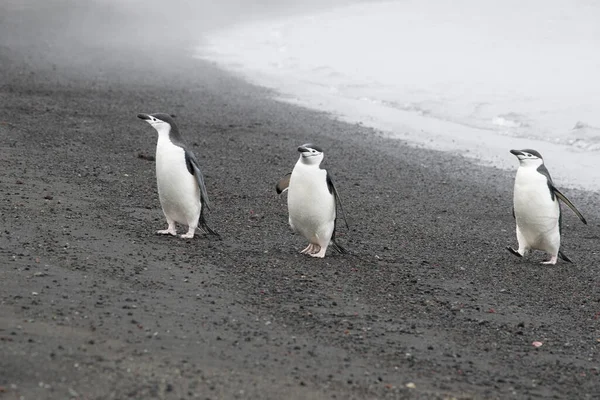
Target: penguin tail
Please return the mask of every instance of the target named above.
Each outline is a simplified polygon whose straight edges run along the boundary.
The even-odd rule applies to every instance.
[[[333,248],[334,249],[341,254],[350,254],[350,252],[342,246],[340,245],[332,238],[330,244]]]
[[[558,257],[565,261],[565,262],[572,263],[572,260],[563,253],[560,250],[558,253]]]
[[[518,251],[509,246],[507,246],[506,249],[512,254],[518,257],[523,257]]]
[[[210,235],[214,235],[217,239],[221,240],[221,236],[219,234],[209,227],[206,221],[204,214],[204,207],[203,207],[200,214],[199,221],[199,227],[205,232]]]

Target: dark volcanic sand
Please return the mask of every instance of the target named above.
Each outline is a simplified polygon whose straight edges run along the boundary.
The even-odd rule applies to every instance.
[[[335,121],[325,115],[271,100],[269,91],[249,85],[178,48],[164,61],[165,50],[146,51],[84,43],[79,36],[60,35],[60,27],[73,16],[55,7],[48,27],[33,23],[40,9],[23,10],[0,5],[0,399],[239,398],[260,399],[471,398],[599,398],[600,296],[598,201],[594,193],[564,190],[591,222],[585,227],[566,209],[563,249],[576,263],[540,266],[544,256],[538,253],[526,260],[513,257],[504,247],[517,244],[510,210],[513,173],[477,166],[457,156],[413,148],[384,138],[368,129]],[[153,234],[166,226],[157,198],[153,162],[139,156],[153,154],[157,133],[135,115],[140,112],[175,112],[181,131],[201,161],[213,207],[207,220],[224,238],[219,242],[201,234],[190,241]],[[326,149],[326,166],[334,173],[352,228],[341,232],[339,241],[356,255],[331,254],[321,261],[298,254],[306,241],[289,231],[285,198],[275,195],[274,184],[297,160],[296,146],[312,140]]]

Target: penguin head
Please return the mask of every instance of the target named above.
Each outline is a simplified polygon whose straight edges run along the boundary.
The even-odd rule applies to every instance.
[[[150,114],[146,114],[140,113],[137,118],[144,120],[157,130],[159,134],[164,133],[169,134],[173,130],[177,129],[174,121],[172,116],[168,114],[160,113]]]
[[[314,165],[314,164],[319,165],[324,157],[324,153],[320,147],[313,144],[308,143],[298,147],[298,151],[301,153],[300,158],[303,164]]]
[[[521,166],[531,166],[536,168],[544,163],[543,159],[540,153],[534,150],[530,149],[526,149],[522,150],[510,150],[510,152],[518,158]]]

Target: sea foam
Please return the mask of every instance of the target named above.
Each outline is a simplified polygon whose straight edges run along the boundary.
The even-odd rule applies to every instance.
[[[593,1],[544,0],[484,2],[478,0],[430,1],[401,1],[357,3],[317,12],[243,24],[206,34],[197,55],[238,73],[254,83],[276,89],[283,99],[308,107],[328,111],[340,118],[374,127],[411,143],[467,155],[503,168],[516,168],[516,161],[507,151],[512,148],[535,148],[545,156],[547,164],[564,186],[581,186],[595,190],[600,189],[600,162],[595,151],[600,149],[600,16],[600,3]]]

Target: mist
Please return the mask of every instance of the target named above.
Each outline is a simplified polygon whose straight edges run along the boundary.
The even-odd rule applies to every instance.
[[[243,22],[293,13],[299,13],[345,2],[341,0],[318,1],[276,0],[223,0],[219,1],[205,0],[196,1],[188,0],[159,1],[155,0],[91,0],[87,1],[67,0],[10,0],[1,7],[7,7],[16,18],[7,19],[0,17],[5,34],[1,41],[8,47],[35,47],[34,51],[46,51],[57,62],[77,59],[77,53],[86,47],[103,48],[108,52],[112,49],[130,49],[154,51],[161,49],[183,49],[195,46],[201,42],[203,34],[212,30],[221,29]]]
[[[563,171],[585,159],[590,171],[599,168],[594,152],[600,149],[600,120],[594,108],[600,100],[600,81],[595,73],[600,62],[597,18],[600,8],[595,2],[566,0],[490,3],[473,0],[421,2],[414,1],[288,0],[159,1],[155,0],[7,0],[0,7],[10,9],[10,20],[0,11],[0,45],[13,54],[19,51],[27,62],[68,77],[99,64],[112,67],[94,71],[94,80],[110,74],[119,76],[122,68],[167,68],[174,54],[205,59],[258,85],[270,87],[300,105],[338,114],[350,122],[360,122],[402,138],[443,151],[462,151],[466,148],[479,148],[477,155],[499,167],[512,167],[512,158],[506,158],[505,147],[536,148],[565,161]],[[593,187],[600,187],[600,182],[593,177]]]

